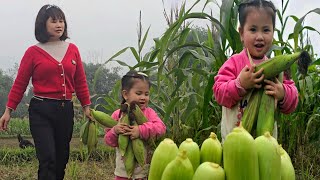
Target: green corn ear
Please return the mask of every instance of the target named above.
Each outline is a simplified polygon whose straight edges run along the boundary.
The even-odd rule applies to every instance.
[[[147,155],[147,153],[144,143],[144,141],[138,138],[136,139],[134,139],[131,141],[132,143],[133,150],[135,158],[140,166],[143,168],[144,167]],[[134,124],[135,125],[137,126],[137,124],[135,121]]]
[[[242,120],[242,124],[243,128],[247,130],[250,134],[252,131],[252,130],[256,124],[257,119],[261,100],[261,96],[263,92],[263,89],[253,89],[253,91],[249,100],[248,105],[245,109],[243,115]]]
[[[144,167],[147,154],[146,148],[145,148],[143,140],[142,140],[138,138],[133,140],[132,141],[132,145],[135,158],[140,166],[143,167]]]
[[[262,68],[264,69],[263,71],[264,77],[265,79],[269,79],[275,77],[283,71],[284,71],[290,68],[290,67],[294,62],[298,60],[298,68],[300,73],[305,74],[306,74],[308,67],[311,62],[311,60],[309,54],[305,51],[301,51],[303,52],[298,52],[293,54],[283,55],[279,55],[275,57],[263,62],[258,65],[257,65],[255,70],[258,71]]]
[[[226,175],[226,180],[259,180],[259,171],[258,154],[253,137],[241,126],[233,128],[232,132],[228,134],[223,144],[223,165]]]
[[[281,180],[295,180],[295,171],[290,157],[284,149],[283,149],[280,144],[280,148],[281,160]]]
[[[136,121],[138,125],[142,125],[144,123],[148,121],[146,117],[143,113],[138,104],[134,102],[130,104],[130,110],[129,114],[130,113],[132,112],[134,116],[134,120]],[[154,138],[149,138],[147,142],[150,147],[154,149],[156,148],[156,144]]]
[[[190,161],[187,156],[187,152],[185,150],[181,150],[178,154],[175,159],[170,162],[165,168],[162,175],[161,180],[192,180],[192,178],[194,174],[192,163]]]
[[[281,168],[281,159],[279,146],[276,139],[275,138],[271,136],[269,132],[266,132],[266,133],[262,135],[257,137],[254,141],[255,141],[255,146],[258,154],[259,172],[259,180],[280,180],[281,178],[281,172],[280,174]]]
[[[86,122],[81,125],[80,130],[80,141],[85,145],[87,145],[88,135],[89,125],[89,121],[87,120]]]
[[[136,121],[138,125],[140,125],[148,121],[147,119],[140,108],[138,104],[134,104],[130,105],[131,110],[135,116],[135,121]]]
[[[126,151],[129,141],[129,137],[126,135],[119,134],[118,139],[118,144],[120,153],[123,157],[125,155]],[[124,123],[129,125],[129,119],[127,114],[124,114],[120,120],[121,123]]]
[[[174,141],[168,138],[164,138],[166,139],[162,140],[155,150],[154,152],[151,160],[149,174],[148,179],[151,180],[161,180],[163,172],[166,167],[171,161],[175,159],[179,151],[177,146]]]
[[[91,109],[91,111],[92,115],[97,122],[106,127],[111,128],[117,124],[118,122],[114,120],[111,116],[101,111],[96,111],[98,110]]]
[[[186,140],[181,143],[179,147],[179,151],[186,151],[187,158],[189,159],[192,165],[194,172],[197,169],[200,164],[200,150],[198,144],[195,142],[194,142],[192,138],[187,138]]]
[[[268,95],[264,92],[262,93],[261,102],[259,107],[259,111],[257,121],[256,135],[259,136],[264,135],[264,133],[269,132],[272,136],[272,134],[274,127],[275,117],[274,119],[275,113],[275,100],[273,96]]]
[[[222,146],[219,140],[214,132],[211,132],[210,136],[205,140],[203,142],[201,146],[200,153],[200,157],[201,163],[208,162],[212,162],[221,165],[222,161]]]
[[[98,139],[97,138],[97,130],[96,126],[95,121],[89,121],[88,136],[87,145],[88,149],[88,153],[91,154],[93,150],[97,149],[96,148],[97,142]]]
[[[281,114],[282,114],[279,108],[275,107],[276,108],[274,114],[275,123],[276,122],[280,122],[281,118]],[[278,80],[282,83],[283,83],[284,73],[283,72],[279,74]]]
[[[132,144],[133,143],[129,142],[127,147],[126,150],[124,157],[124,162],[125,168],[129,179],[130,178],[131,178],[133,174],[135,166],[135,158],[133,149]]]

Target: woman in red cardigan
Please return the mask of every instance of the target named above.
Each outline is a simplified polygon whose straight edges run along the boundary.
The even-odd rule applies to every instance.
[[[8,96],[8,100],[5,112],[0,120],[0,130],[7,130],[11,112],[16,109],[22,98],[31,77],[32,80],[34,97],[30,100],[29,113],[30,130],[35,143],[36,152],[39,163],[38,175],[38,179],[44,180],[55,179],[64,179],[65,168],[69,158],[69,146],[72,135],[74,111],[73,110],[72,96],[74,92],[81,103],[84,113],[91,120],[89,105],[90,107],[91,102],[85,74],[78,48],[73,44],[64,41],[68,38],[67,27],[67,23],[63,11],[58,7],[54,5],[44,5],[38,13],[35,24],[35,36],[39,43],[28,48],[25,53],[21,61],[17,76]]]

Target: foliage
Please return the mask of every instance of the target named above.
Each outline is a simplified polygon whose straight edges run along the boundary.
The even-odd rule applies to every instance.
[[[26,136],[30,136],[31,135],[29,127],[29,123],[28,119],[11,118],[8,126],[8,130],[6,131],[1,131],[0,133],[0,137],[15,137],[19,134],[21,134],[23,136],[28,135]]]
[[[106,67],[101,68],[99,73],[99,77],[94,85],[94,75],[95,73],[101,65],[102,64],[84,63],[85,73],[86,73],[87,81],[89,88],[91,94],[103,94],[112,90],[112,88],[114,85],[116,81],[120,79],[119,71],[121,70],[121,67],[115,67],[110,69],[104,68]]]
[[[210,108],[214,102],[211,101],[212,95],[213,76],[216,71],[214,64],[216,59],[213,55],[213,50],[214,42],[209,27],[207,31],[208,39],[204,42],[200,42],[197,32],[193,29],[184,24],[184,20],[196,18],[207,18],[214,21],[219,24],[219,21],[204,13],[191,13],[191,8],[185,11],[185,3],[181,8],[176,21],[172,24],[160,39],[155,39],[155,45],[154,49],[143,56],[140,53],[148,34],[149,28],[144,35],[140,37],[142,41],[138,43],[138,49],[131,47],[127,47],[121,50],[109,59],[105,64],[111,61],[115,61],[124,66],[144,72],[148,74],[152,80],[151,95],[151,100],[150,105],[159,112],[169,131],[168,136],[174,139],[178,143],[183,141],[187,137],[193,137],[198,136],[205,130],[208,135],[210,130],[217,129],[214,122],[219,122],[218,117],[213,115],[221,112],[216,110],[221,108]],[[106,104],[102,104],[108,113],[119,107],[118,95],[116,91],[113,91],[104,97]],[[131,67],[122,61],[114,59],[125,51],[130,50],[138,63]],[[115,87],[119,90],[119,85]],[[198,0],[193,6],[199,2]],[[203,138],[208,136],[206,134]]]
[[[10,121],[8,130],[6,131],[1,131],[0,134],[0,138],[17,137],[17,134],[21,134],[23,136],[27,137],[31,137],[31,133],[29,127],[29,120],[27,119],[12,118]],[[74,122],[73,131],[73,137],[75,137],[79,136],[80,132],[80,128],[81,126],[84,122],[83,118],[82,120],[76,121]],[[103,136],[103,128],[99,126],[99,136]]]
[[[3,113],[5,109],[6,105],[7,98],[9,91],[8,87],[12,87],[11,86],[13,82],[13,78],[12,78],[4,73],[1,69],[0,71],[0,100],[1,98],[0,105],[0,113]]]
[[[169,26],[160,38],[154,38],[154,48],[144,55],[140,53],[148,34],[149,27],[143,37],[141,32],[137,48],[127,47],[121,50],[104,63],[114,61],[129,68],[145,72],[149,75],[152,81],[150,106],[158,111],[168,130],[167,136],[179,143],[189,137],[193,138],[196,142],[201,143],[204,138],[208,137],[208,133],[214,130],[218,135],[221,115],[221,108],[212,97],[213,78],[225,60],[233,54],[238,53],[243,49],[237,29],[238,25],[238,17],[237,13],[239,1],[235,0],[221,0],[219,20],[203,12],[192,12],[193,7],[201,1],[197,0],[186,10],[186,3],[182,4],[181,8],[175,11],[175,18],[167,18]],[[294,52],[304,50],[308,51],[313,59],[313,64],[309,69],[308,76],[302,76],[297,70],[296,63],[291,70],[291,74],[299,92],[299,105],[295,112],[289,115],[283,115],[279,121],[279,141],[288,152],[298,166],[302,163],[300,154],[309,152],[304,149],[304,144],[320,142],[320,133],[316,130],[320,127],[319,116],[319,69],[316,65],[320,63],[306,34],[310,31],[320,32],[312,27],[303,25],[304,19],[311,13],[320,14],[319,8],[310,11],[300,18],[293,15],[284,17],[289,1],[282,0],[282,9],[277,11],[277,16],[281,24],[280,28],[275,31],[274,45],[268,54],[270,56],[281,54],[290,54]],[[104,97],[105,102],[100,104],[107,112],[111,112],[119,107],[118,95],[120,86],[117,84],[115,88]],[[207,38],[202,40],[203,35],[201,30],[192,27],[192,22],[205,18],[210,24],[206,30]],[[116,58],[129,49],[136,60],[136,64],[131,66]],[[285,26],[291,18],[295,23],[294,29],[289,29]],[[213,1],[208,0],[203,9]],[[288,38],[284,36],[289,32]],[[300,170],[306,171],[308,167]]]
[[[4,165],[21,164],[31,161],[36,159],[36,153],[35,148],[33,148],[29,147],[25,149],[17,148],[1,148],[0,151],[0,164]],[[111,156],[114,156],[115,154],[114,148],[107,146],[103,144],[99,144],[99,145],[96,150],[97,151],[92,152],[89,159],[85,158],[82,154],[81,150],[78,148],[72,148],[70,152],[70,159],[74,161],[85,161],[89,160],[92,161],[104,161]]]

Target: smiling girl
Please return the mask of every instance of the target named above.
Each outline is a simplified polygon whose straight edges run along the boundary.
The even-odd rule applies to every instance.
[[[215,82],[213,88],[215,100],[222,106],[221,133],[223,141],[229,132],[240,123],[244,109],[248,104],[252,88],[264,88],[266,94],[273,96],[278,103],[277,107],[284,113],[288,113],[292,112],[296,109],[298,102],[298,92],[293,80],[289,79],[288,74],[284,73],[284,80],[282,84],[276,77],[274,81],[264,80],[263,69],[255,72],[255,65],[267,60],[266,54],[270,49],[272,45],[275,23],[276,10],[272,2],[263,0],[249,0],[239,5],[239,18],[240,24],[239,31],[244,50],[238,54],[233,55],[223,64],[215,78]],[[276,128],[273,136],[277,136]],[[265,86],[261,86],[264,82]],[[251,55],[252,59],[249,58]]]
[[[124,160],[119,151],[118,144],[118,138],[119,134],[123,134],[133,140],[134,139],[139,138],[144,141],[146,141],[151,138],[162,136],[166,132],[166,127],[155,111],[151,108],[148,105],[150,98],[150,86],[151,84],[147,75],[141,72],[133,71],[133,70],[124,75],[121,81],[122,87],[121,96],[122,94],[122,104],[130,104],[134,102],[138,103],[143,113],[147,119],[147,121],[141,125],[130,125],[119,123],[112,128],[106,129],[105,140],[106,144],[116,148],[116,157],[115,180],[127,180],[129,176],[126,171],[124,164]],[[134,170],[132,178],[136,180],[142,180],[147,179],[149,163],[147,159],[147,164],[143,167],[141,167],[137,164]],[[118,109],[112,114],[112,118],[118,121],[121,117],[123,115],[120,109]]]

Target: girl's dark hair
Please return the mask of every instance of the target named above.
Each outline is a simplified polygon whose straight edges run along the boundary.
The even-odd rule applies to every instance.
[[[121,91],[126,90],[126,91],[130,91],[130,90],[133,86],[135,82],[135,80],[139,79],[147,82],[149,86],[149,88],[151,87],[151,83],[148,77],[145,73],[134,71],[136,70],[131,70],[128,72],[122,77],[121,82]],[[127,112],[128,104],[126,104],[126,100],[125,100],[122,95],[121,109],[120,107],[121,112]],[[121,113],[120,112],[119,117],[121,116]]]
[[[250,7],[261,8],[262,8],[266,9],[270,16],[272,17],[273,29],[275,28],[276,10],[275,6],[274,5],[271,1],[261,0],[245,0],[241,2],[238,8],[239,17],[240,27],[244,27],[245,23]]]
[[[45,5],[40,9],[36,18],[35,25],[35,36],[38,41],[42,43],[47,43],[50,37],[50,36],[47,31],[46,24],[47,20],[51,17],[51,18],[59,20],[61,19],[64,21],[65,25],[63,34],[60,38],[60,40],[64,41],[65,40],[68,38],[67,28],[67,24],[65,16],[63,12],[59,7],[55,5],[51,5],[47,4],[48,5]]]

